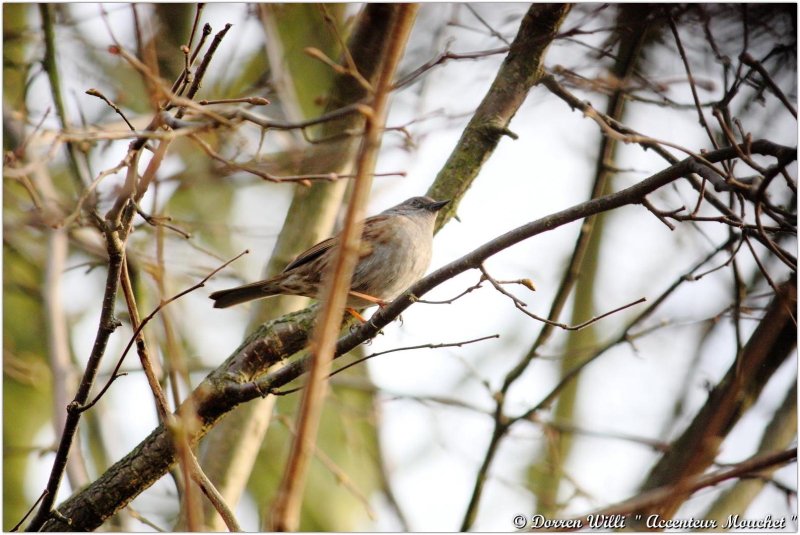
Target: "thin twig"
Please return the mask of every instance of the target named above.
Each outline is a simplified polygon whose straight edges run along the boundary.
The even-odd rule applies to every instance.
[[[716,167],[703,156],[675,143],[646,136],[631,134],[624,134],[615,129],[605,121],[601,114],[598,113],[591,105],[587,105],[584,111],[584,115],[592,119],[598,124],[605,135],[624,143],[651,144],[662,145],[676,149],[694,158],[724,179],[728,179],[729,175]]]
[[[156,408],[161,422],[166,423],[170,415],[170,410],[157,376],[152,364],[146,344],[140,328],[141,325],[139,316],[138,307],[136,303],[127,262],[127,256],[123,260],[123,267],[121,279],[121,285],[128,309],[131,325],[134,330],[139,332],[134,336],[137,346],[137,354],[139,355],[141,364],[156,403]],[[110,375],[113,377],[118,374],[118,370]]]
[[[198,3],[196,6],[196,10],[191,32],[188,40],[186,45],[189,49],[192,47],[197,28],[203,11],[206,5],[205,3]]]
[[[220,104],[243,103],[259,106],[269,105],[270,101],[265,98],[259,97],[244,97],[240,98],[221,99],[213,100],[200,100],[198,103],[203,106],[208,105]]]
[[[196,59],[206,40],[213,30],[208,23],[203,26],[202,34],[199,42],[192,53],[191,50],[192,45],[205,3],[199,3],[196,8],[194,21],[187,45],[184,45],[189,52],[185,52],[185,62],[184,69],[176,80],[172,87],[172,91],[177,94],[182,95],[185,90],[191,82],[191,74],[190,70]]]
[[[36,508],[42,500],[48,493],[48,489],[44,489],[37,500],[33,504],[22,518],[9,532],[15,532],[19,530],[22,525],[25,521]]]
[[[194,429],[190,430],[189,426],[194,427],[197,418],[193,418],[194,408],[186,408],[182,406],[178,409],[182,413],[179,418],[171,417],[166,423],[178,456],[181,478],[184,483],[181,497],[182,505],[181,509],[187,532],[198,532],[203,530],[205,526],[204,512],[199,505],[199,500],[196,496],[196,488],[192,484],[194,472],[192,461],[194,457],[189,444],[189,436]],[[172,375],[173,382],[176,377]]]
[[[367,79],[360,73],[356,64],[342,35],[336,22],[329,12],[325,4],[317,4],[318,7],[329,30],[333,35],[337,41],[340,47],[347,66],[346,73],[353,77],[364,89],[369,94],[373,94],[375,90]]]
[[[735,250],[731,254],[729,258],[722,264],[698,275],[694,276],[692,280],[697,281],[712,273],[713,273],[729,265],[733,262],[741,247],[743,243],[743,239],[739,239],[738,242],[739,242]],[[738,238],[738,235],[730,234],[730,240],[734,240]],[[744,232],[741,236],[745,236]]]
[[[449,347],[458,347],[491,339],[501,338],[499,334],[487,336],[466,341],[450,343],[443,343],[433,344],[433,343],[397,348],[376,353],[360,358],[330,373],[324,380],[327,380],[340,373],[352,367],[362,363],[368,360],[383,355],[403,351],[421,349],[425,348],[434,349]],[[278,396],[288,395],[304,389],[305,385],[299,387],[287,390],[274,390],[269,393]]]
[[[228,528],[230,532],[244,532],[233,512],[224,500],[224,498],[205,474],[199,464],[194,454],[187,445],[187,458],[190,462],[191,469],[190,476],[195,481],[220,515]]]
[[[250,110],[240,108],[228,115],[232,119],[239,118],[253,123],[263,128],[268,129],[282,130],[303,129],[337,119],[352,114],[359,114],[367,118],[373,114],[372,109],[362,103],[354,103],[322,114],[314,118],[300,121],[292,122],[273,119],[260,115]]]
[[[146,213],[138,203],[134,203],[137,213],[150,225],[154,227],[162,226],[175,232],[187,240],[191,238],[191,234],[179,228],[169,224],[167,222],[172,220],[172,218],[167,216],[153,216]]]
[[[426,300],[415,298],[414,301],[416,303],[431,304],[451,304],[462,297],[482,287],[483,279],[482,279],[476,284],[468,288],[459,294],[452,298],[447,300],[439,301]]]
[[[132,139],[145,141],[150,140],[168,140],[203,132],[215,128],[216,124],[210,124],[192,123],[190,128],[185,127],[179,130],[165,131],[142,130],[136,131],[73,131],[66,133],[59,133],[56,138],[56,142],[91,142],[105,140],[125,140]],[[4,170],[4,175],[7,171],[8,170]]]
[[[190,65],[193,65],[196,60],[206,41],[213,31],[211,26],[208,24],[204,24],[200,39],[191,56],[190,61]]]
[[[739,58],[741,62],[756,70],[760,74],[767,85],[771,88],[773,92],[783,104],[792,114],[795,119],[799,117],[796,109],[780,88],[775,82],[761,63],[748,53],[744,52]]]
[[[496,30],[473,8],[471,4],[467,3],[465,5],[474,17],[488,30],[489,30],[490,34],[500,40],[506,45],[510,46],[510,41],[506,38]]]
[[[676,227],[666,219],[668,215],[669,216],[673,216],[680,212],[686,210],[685,206],[681,206],[680,208],[667,212],[657,209],[647,198],[643,198],[642,205],[644,206],[652,213],[665,225],[672,231],[674,231]]]
[[[19,147],[15,148],[13,152],[15,158],[20,159],[24,157],[27,147],[32,139],[34,139],[41,129],[43,124],[51,112],[51,108],[49,105],[43,114],[41,118],[30,133],[26,135]]]
[[[776,284],[769,274],[765,267],[759,258],[747,234],[744,234],[744,240],[747,244],[755,261],[761,272],[764,276],[768,283],[775,293],[777,295],[779,292],[778,288]]]
[[[229,22],[221,31],[216,34],[195,73],[194,78],[185,96],[190,100],[192,100],[200,88],[204,77],[216,51],[225,36],[232,26]],[[184,109],[182,108],[176,113],[176,118],[180,119],[184,113]]]
[[[129,127],[131,131],[135,131],[135,128],[122,111],[116,104],[109,99],[99,90],[95,88],[91,88],[84,93],[88,94],[88,95],[97,97],[101,99],[117,113]]]
[[[119,193],[112,208],[106,214],[106,219],[114,229],[119,227],[123,211],[132,203],[138,203],[146,192],[150,183],[153,179],[163,160],[171,140],[163,140],[158,145],[141,178],[137,182],[138,174],[138,166],[141,150],[130,148],[128,154],[131,158],[123,188]],[[131,147],[135,146],[138,142],[132,142]]]
[[[610,315],[646,301],[644,297],[633,302],[608,312],[575,326],[570,326],[540,317],[526,310],[527,305],[512,294],[504,289],[501,284],[488,273],[482,264],[479,268],[486,279],[493,285],[496,290],[510,298],[514,302],[515,307],[530,317],[549,325],[570,331],[576,331],[584,328]]]
[[[296,182],[308,186],[310,185],[310,181],[323,181],[330,182],[338,180],[356,178],[356,175],[350,174],[325,173],[279,177],[274,176],[267,172],[240,164],[226,158],[219,154],[207,143],[192,133],[189,137],[198,144],[205,153],[211,158],[235,169],[255,175],[267,181],[275,183],[288,182]],[[397,172],[395,173],[386,173],[372,174],[373,177],[380,176],[405,176],[405,172]]]
[[[685,51],[677,28],[671,16],[670,15],[668,22],[676,43],[678,50],[680,56],[687,74],[688,80],[701,126],[704,128],[711,142],[715,149],[719,148],[715,135],[711,130],[705,118],[701,104],[698,96],[694,78],[692,74],[688,58]]]
[[[719,108],[713,109],[713,115],[717,120],[730,145],[740,149],[737,152],[740,159],[757,172],[763,175],[766,173],[766,170],[755,162],[740,148],[734,134],[726,123],[722,112]],[[743,136],[742,142],[746,140],[746,136]]]
[[[397,82],[392,89],[399,89],[413,83],[426,72],[437,66],[452,60],[479,59],[509,52],[511,46],[506,46],[500,48],[483,51],[463,53],[452,53],[447,50],[410,73]]]
[[[101,172],[84,190],[81,194],[72,212],[60,221],[53,224],[51,228],[58,229],[70,224],[78,218],[81,212],[83,205],[86,201],[93,193],[99,184],[108,176],[116,174],[124,168],[131,166],[131,161],[134,154],[129,151],[125,158],[115,167]]]
[[[529,417],[528,421],[565,433],[569,433],[588,436],[626,441],[645,445],[656,451],[663,452],[669,451],[670,443],[632,435],[625,433],[604,432],[586,429],[571,424],[541,420],[534,414]]]
[[[139,514],[135,509],[128,504],[127,509],[128,513],[135,519],[143,523],[151,528],[157,532],[163,533],[167,531],[152,522]]]

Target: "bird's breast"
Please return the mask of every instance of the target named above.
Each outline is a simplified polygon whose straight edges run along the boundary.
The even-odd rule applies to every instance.
[[[430,264],[432,240],[432,221],[429,226],[427,221],[420,222],[403,216],[393,216],[366,228],[362,240],[370,245],[368,254],[363,254],[354,274],[352,287],[356,290],[386,301],[396,298],[400,293],[422,277]]]

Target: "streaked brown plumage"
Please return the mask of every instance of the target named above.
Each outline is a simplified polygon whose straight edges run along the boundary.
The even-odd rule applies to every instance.
[[[414,197],[375,216],[365,219],[358,262],[355,268],[350,290],[382,301],[391,301],[424,275],[431,261],[433,230],[437,212],[450,201],[435,201],[428,197]],[[336,235],[312,247],[300,255],[280,274],[272,278],[233,288],[211,293],[215,308],[225,308],[241,303],[280,294],[295,295],[318,298],[324,273],[332,261],[334,248],[340,241],[340,235]],[[375,302],[350,294],[347,303],[348,308],[362,308],[375,305]]]

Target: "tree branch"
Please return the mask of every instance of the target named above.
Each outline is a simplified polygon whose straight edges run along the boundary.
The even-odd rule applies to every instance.
[[[468,124],[455,148],[426,194],[435,199],[452,199],[451,203],[442,209],[436,225],[437,231],[457,213],[459,203],[504,135],[515,136],[508,129],[511,120],[524,101],[531,88],[538,83],[546,73],[543,67],[546,52],[571,8],[571,4],[533,4],[523,18],[517,35],[491,87]]]

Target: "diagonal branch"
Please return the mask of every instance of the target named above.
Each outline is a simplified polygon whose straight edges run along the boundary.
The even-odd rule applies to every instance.
[[[453,152],[426,194],[435,199],[452,199],[451,203],[441,210],[436,227],[437,231],[456,214],[460,200],[477,177],[483,165],[493,153],[503,136],[516,137],[508,128],[510,122],[534,85],[538,84],[546,73],[543,66],[546,52],[571,8],[571,4],[533,4],[523,18],[517,35],[491,87],[471,119]]]

